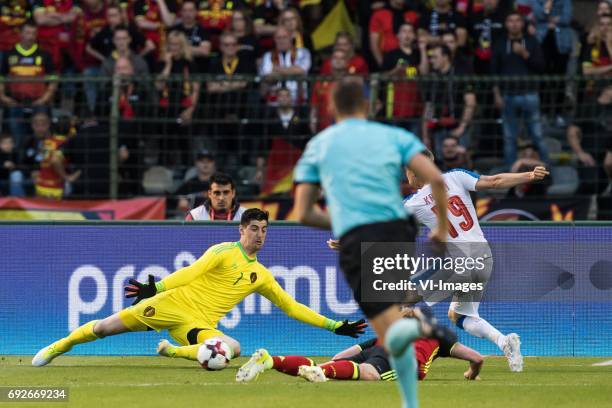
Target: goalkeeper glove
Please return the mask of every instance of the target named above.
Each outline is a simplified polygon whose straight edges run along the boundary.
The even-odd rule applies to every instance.
[[[148,284],[143,284],[131,278],[128,282],[132,285],[125,286],[124,289],[126,298],[136,297],[132,305],[139,303],[142,299],[153,297],[157,292],[154,275],[148,274]]]
[[[365,333],[365,328],[368,326],[364,319],[360,319],[359,321],[350,322],[346,320],[340,322],[336,322],[336,324],[332,331],[338,335],[348,336],[356,338],[361,334]]]

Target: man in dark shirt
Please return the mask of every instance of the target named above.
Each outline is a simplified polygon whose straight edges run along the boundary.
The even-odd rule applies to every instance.
[[[408,1],[402,0],[390,0],[387,7],[381,8],[373,12],[369,21],[369,45],[376,68],[382,67],[384,53],[388,52],[398,47],[398,41],[396,34],[399,30],[400,25],[406,21],[414,25],[419,21],[420,11],[421,11],[420,2],[413,0]]]
[[[190,209],[203,203],[204,199],[204,194],[209,190],[211,177],[216,173],[216,166],[215,159],[211,152],[207,150],[202,150],[197,155],[195,163],[195,175],[189,178],[181,184],[175,193],[178,198],[177,213],[186,213]]]
[[[503,9],[500,5],[498,0],[483,0],[483,9],[472,14],[468,23],[468,28],[470,36],[473,41],[474,57],[474,70],[477,75],[488,75],[490,72],[490,63],[493,53],[493,48],[495,43],[503,39],[504,35],[504,23],[508,10]]]
[[[502,80],[499,86],[495,86],[495,104],[502,111],[504,142],[504,163],[509,167],[516,161],[517,151],[517,143],[521,117],[525,120],[528,135],[537,147],[541,158],[544,162],[548,163],[548,154],[543,138],[540,110],[540,101],[536,84],[532,82],[523,80]],[[505,22],[507,34],[506,39],[495,44],[492,62],[492,74],[499,76],[530,76],[542,74],[544,67],[544,62],[540,46],[536,38],[524,32],[524,23],[523,18],[517,11],[508,15]]]
[[[109,5],[106,12],[106,16],[107,24],[98,32],[92,38],[86,48],[87,53],[98,60],[103,63],[106,58],[110,57],[115,48],[113,41],[114,33],[117,28],[123,26],[120,7],[115,5]],[[130,48],[134,53],[140,53],[146,46],[146,39],[134,25],[130,23],[127,27],[131,39]],[[149,42],[149,48],[153,49],[154,46],[152,42]]]
[[[465,18],[460,14],[454,11],[450,0],[436,0],[434,8],[428,13],[422,16],[419,20],[419,36],[425,36],[430,44],[434,44],[439,43],[441,37],[445,32],[452,31],[456,32],[459,46],[464,47],[467,42],[467,34]]]
[[[469,145],[469,130],[476,105],[476,97],[472,85],[464,80],[459,80],[454,77],[466,74],[459,71],[452,65],[451,52],[445,45],[437,45],[430,50],[431,64],[434,71],[438,76],[438,80],[433,82],[426,101],[422,131],[422,138],[425,144],[431,147],[433,138],[436,157],[442,157],[442,142],[447,136],[451,136],[459,140],[461,145],[465,147]]]
[[[208,96],[205,104],[208,108],[208,114],[212,121],[212,134],[219,138],[218,143],[221,152],[233,155],[238,151],[238,139],[240,119],[245,116],[247,109],[249,86],[249,82],[235,77],[242,75],[254,75],[256,70],[251,59],[244,60],[238,57],[238,41],[235,35],[227,32],[221,35],[220,42],[221,56],[212,61],[208,72],[216,78],[207,83]]]
[[[424,41],[420,41],[417,46],[416,30],[411,23],[403,23],[397,33],[399,44],[398,48],[389,52],[384,55],[382,70],[392,77],[385,89],[385,117],[390,120],[394,120],[395,124],[405,128],[414,133],[418,133],[418,124],[422,111],[422,103],[417,84],[414,80],[418,75],[426,75],[429,69],[426,45]]]
[[[198,13],[198,9],[195,0],[185,0],[182,5],[180,16],[182,21],[171,29],[183,32],[191,45],[191,53],[198,71],[203,73],[206,72],[210,63],[209,58],[211,50],[211,44],[204,29],[199,23],[197,19]]]
[[[18,167],[18,156],[15,150],[15,144],[11,136],[6,134],[0,134],[0,195],[7,195],[19,197],[25,195],[23,186],[24,176],[22,172]]]

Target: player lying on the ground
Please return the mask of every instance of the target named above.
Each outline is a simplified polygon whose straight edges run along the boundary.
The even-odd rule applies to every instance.
[[[330,361],[317,365],[310,359],[302,356],[271,356],[266,349],[258,349],[248,362],[241,367],[237,373],[236,380],[240,382],[252,381],[265,370],[273,369],[294,376],[298,375],[312,382],[323,382],[329,379],[348,380],[381,380],[390,381],[396,379],[395,371],[391,369],[388,355],[383,346],[375,338],[359,344],[352,346],[335,355]],[[464,376],[467,380],[474,380],[479,379],[479,373],[483,364],[483,357],[476,351],[458,342],[455,333],[448,328],[440,340],[421,338],[414,341],[415,356],[417,361],[418,379],[424,380],[434,360],[438,357],[451,357],[468,361],[470,365]]]
[[[449,224],[448,243],[469,251],[469,247],[478,248],[478,256],[482,256],[482,251],[486,251],[485,268],[479,274],[479,281],[486,285],[493,267],[493,260],[488,243],[480,227],[477,214],[470,197],[470,191],[481,191],[489,189],[503,189],[541,180],[550,173],[544,168],[539,166],[530,172],[516,173],[504,173],[488,176],[483,176],[464,169],[454,169],[443,174],[448,194],[448,216]],[[457,292],[449,308],[448,317],[460,328],[476,337],[489,339],[502,351],[507,358],[511,371],[523,371],[523,360],[520,350],[520,338],[515,332],[505,335],[479,316],[479,302],[472,300],[471,293]],[[414,214],[417,219],[431,229],[436,227],[437,221],[435,214],[436,206],[431,194],[431,187],[421,181],[413,171],[407,168],[406,173],[410,185],[418,190],[404,201],[405,208]],[[427,150],[427,156],[433,161],[435,156]]]
[[[175,272],[158,282],[149,274],[149,284],[142,284],[130,279],[131,286],[126,287],[127,297],[137,298],[133,305],[102,320],[91,321],[78,328],[67,336],[40,350],[32,360],[33,366],[42,366],[70,350],[75,345],[126,332],[153,330],[167,330],[172,338],[184,347],[168,347],[161,353],[168,356],[197,360],[197,352],[200,344],[213,337],[220,338],[232,348],[232,358],[240,354],[239,342],[217,330],[217,322],[247,296],[255,292],[267,298],[289,316],[308,324],[329,330],[336,334],[356,337],[363,332],[366,325],[363,320],[356,322],[338,322],[321,315],[296,301],[287,294],[274,278],[270,271],[257,261],[256,254],[264,245],[268,224],[268,213],[254,208],[243,212],[239,229],[241,239],[237,242],[228,242],[212,246],[193,264]]]

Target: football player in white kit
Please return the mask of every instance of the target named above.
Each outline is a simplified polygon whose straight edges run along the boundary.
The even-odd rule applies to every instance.
[[[479,255],[483,249],[490,255],[490,249],[478,222],[478,218],[469,193],[471,191],[480,191],[488,189],[503,189],[540,180],[550,173],[543,167],[536,167],[533,171],[520,173],[505,173],[489,176],[483,176],[464,169],[454,169],[442,175],[447,186],[449,230],[448,239],[449,246],[478,248]],[[520,372],[523,368],[523,360],[520,350],[520,337],[515,333],[504,335],[478,314],[479,302],[462,299],[462,292],[457,292],[448,310],[449,319],[462,329],[474,336],[487,339],[497,345],[507,358],[511,371]],[[412,171],[407,170],[408,183],[418,191],[405,199],[404,206],[422,223],[431,229],[436,226],[436,204],[432,199],[430,186],[421,183]],[[487,270],[483,277],[485,286],[494,263],[491,256],[486,261]],[[434,160],[433,153],[426,151],[425,155]]]

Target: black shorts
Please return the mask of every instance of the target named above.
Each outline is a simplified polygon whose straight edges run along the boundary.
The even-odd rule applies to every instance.
[[[389,358],[387,353],[382,346],[376,345],[368,348],[355,355],[348,358],[346,360],[352,361],[358,364],[366,363],[372,365],[377,371],[381,376],[386,373],[392,370],[390,365]]]
[[[361,242],[414,242],[417,234],[417,229],[414,220],[411,218],[407,220],[395,220],[387,222],[376,223],[359,226],[345,233],[340,239],[340,255],[339,260],[341,268],[349,285],[352,289],[354,298],[367,318],[373,318],[396,303],[376,302],[363,302],[361,294]]]

